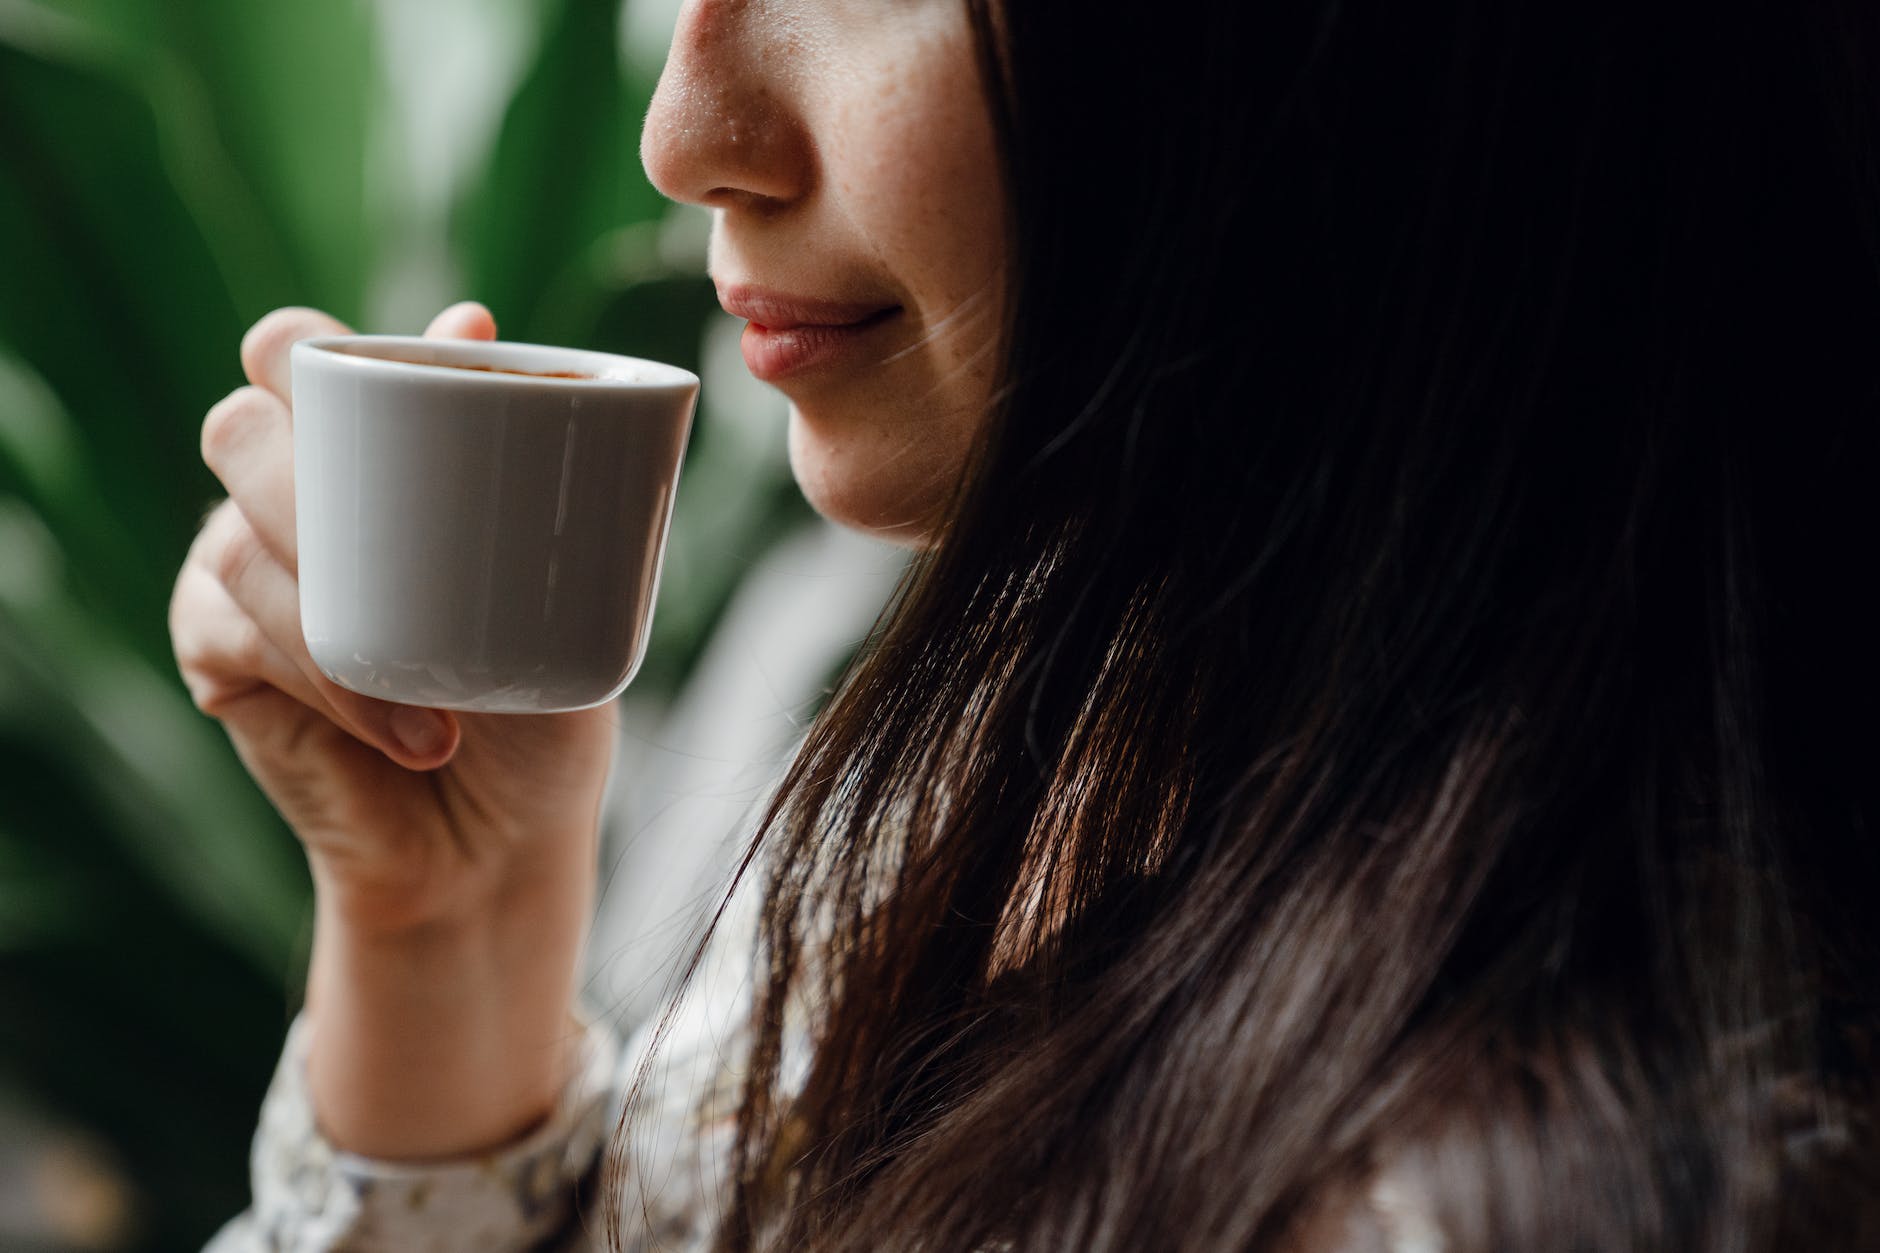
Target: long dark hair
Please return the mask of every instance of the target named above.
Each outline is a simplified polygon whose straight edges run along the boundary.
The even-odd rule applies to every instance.
[[[815,727],[765,824],[767,888],[750,1067],[722,1248],[1216,1250],[1287,1247],[1386,1172],[1434,1218],[1449,1252],[1880,1247],[1873,1098],[1880,999],[1880,854],[1875,845],[1875,435],[1880,406],[1880,9],[1864,3],[1204,2],[1121,6],[974,0],[1016,224],[1006,391],[952,518]],[[807,1080],[779,1090],[784,1002],[817,1006]]]

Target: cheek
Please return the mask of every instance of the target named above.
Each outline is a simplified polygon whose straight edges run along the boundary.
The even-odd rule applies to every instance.
[[[802,391],[791,411],[789,447],[793,472],[811,504],[829,519],[902,543],[920,544],[937,529],[985,420],[1000,364],[1006,206],[989,114],[979,93],[972,39],[961,23],[911,39],[902,28],[892,49],[865,57],[828,79],[841,85],[823,98],[814,129],[825,144],[821,152],[828,219],[890,281],[909,317],[908,339],[888,362],[846,387]]]
[[[917,51],[889,61],[871,78],[832,100],[826,160],[838,204],[867,247],[904,286],[928,327],[942,330],[959,311],[986,302],[1003,271],[1003,242],[1006,238],[1005,198],[990,117],[978,91],[974,56],[967,36],[952,34],[928,39]]]

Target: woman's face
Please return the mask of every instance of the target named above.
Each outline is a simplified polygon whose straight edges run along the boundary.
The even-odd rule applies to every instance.
[[[1007,209],[965,0],[687,0],[645,127],[641,152],[648,175],[665,195],[712,209],[711,275],[724,308],[749,322],[741,342],[748,367],[789,397],[791,467],[812,504],[832,519],[910,544],[929,539],[986,412],[998,376]]]

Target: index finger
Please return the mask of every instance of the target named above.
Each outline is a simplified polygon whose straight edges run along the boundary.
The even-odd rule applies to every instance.
[[[485,306],[476,301],[461,301],[443,310],[431,322],[423,334],[428,338],[445,338],[491,340],[496,339],[496,326],[493,316]]]
[[[272,393],[292,409],[290,351],[294,342],[317,336],[350,334],[350,329],[329,315],[311,308],[290,307],[272,311],[256,322],[244,336],[241,347],[241,358],[245,374],[251,383]]]

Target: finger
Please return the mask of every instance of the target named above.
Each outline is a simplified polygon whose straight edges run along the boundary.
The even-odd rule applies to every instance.
[[[370,719],[359,717],[359,709],[343,706],[344,690],[325,678],[306,651],[299,622],[298,583],[271,556],[232,500],[218,507],[193,542],[178,581],[177,599],[192,598],[188,605],[199,614],[233,613],[252,625],[256,639],[221,637],[222,679],[238,684],[244,667],[313,708],[330,713],[334,720],[378,748]],[[200,639],[182,639],[183,623],[171,626],[180,650],[206,648]],[[285,660],[294,677],[264,663],[276,653]],[[203,582],[213,584],[220,594],[204,601]]]
[[[264,544],[289,573],[298,574],[291,412],[272,392],[250,385],[236,390],[212,407],[204,421],[201,434],[201,457],[221,482]]]
[[[273,311],[256,322],[244,336],[241,347],[241,358],[245,374],[252,384],[266,389],[291,407],[290,349],[295,342],[316,336],[349,334],[349,328],[327,314],[310,308],[290,307]]]
[[[317,751],[328,757],[361,751],[381,760],[386,757],[379,746],[361,739],[299,668],[234,601],[223,586],[195,564],[185,565],[172,604],[172,628],[180,668],[196,708],[224,724],[240,757],[279,804],[284,801],[282,779],[308,773],[307,751]]]
[[[320,670],[308,651],[301,626],[298,582],[271,556],[234,505],[218,508],[193,545],[188,560],[204,568],[220,582],[234,602],[291,661],[334,712],[340,725],[408,770],[429,770],[446,763],[454,753],[458,740],[457,722],[450,714],[376,700],[337,685]]]
[[[221,718],[229,704],[265,684],[336,723],[343,720],[292,659],[270,639],[229,594],[225,587],[197,563],[188,563],[180,573],[171,606],[171,636],[184,681],[197,708],[211,717]]]
[[[285,817],[297,826],[305,822],[307,812],[323,809],[318,798],[331,795],[332,787],[322,776],[335,755],[351,752],[377,757],[375,751],[357,741],[329,719],[275,688],[260,683],[245,693],[228,698],[214,715],[223,725],[240,759]]]
[[[303,839],[313,834],[323,846],[336,834],[359,831],[356,815],[361,808],[383,805],[386,768],[396,769],[373,748],[363,744],[327,718],[271,686],[261,685],[228,700],[217,714],[239,758],[282,815]]]
[[[424,332],[425,337],[485,340],[495,340],[497,331],[493,316],[487,308],[478,302],[464,301],[451,306],[437,315]]]

